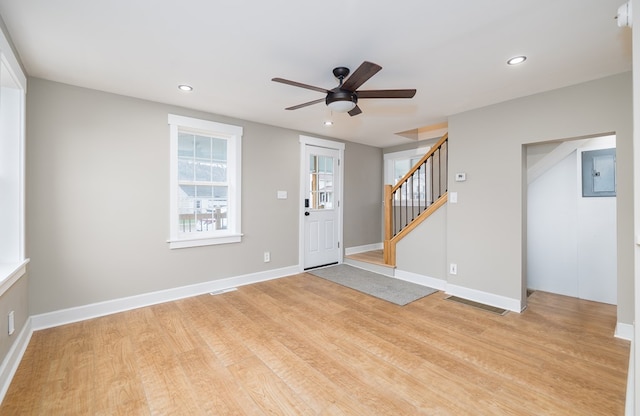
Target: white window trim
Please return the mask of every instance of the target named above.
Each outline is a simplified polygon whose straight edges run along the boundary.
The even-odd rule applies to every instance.
[[[17,85],[19,91],[14,95],[11,110],[1,117],[9,117],[6,121],[14,124],[9,129],[9,135],[3,128],[1,140],[8,140],[7,148],[16,150],[7,155],[17,169],[12,169],[12,173],[8,178],[12,186],[15,186],[17,193],[13,195],[11,201],[3,200],[6,209],[16,215],[8,219],[16,222],[14,230],[16,233],[10,239],[0,243],[3,251],[0,255],[0,296],[6,292],[12,285],[26,273],[26,266],[29,261],[25,256],[25,123],[27,79],[9,43],[2,30],[0,30],[0,62],[6,70],[5,74]],[[5,80],[0,80],[4,84]]]
[[[395,185],[394,170],[393,172],[394,162],[397,160],[407,159],[411,158],[424,156],[429,150],[432,146],[425,146],[419,148],[402,151],[387,153],[383,154],[384,166],[384,172],[385,184]]]
[[[170,130],[170,227],[169,249],[174,249],[241,242],[241,227],[241,142],[243,131],[242,127],[205,120],[169,114],[168,119]],[[178,185],[178,159],[177,155],[178,143],[178,134],[180,127],[186,130],[229,139],[228,160],[233,162],[235,166],[227,172],[229,185],[228,196],[233,215],[229,215],[228,229],[209,234],[205,234],[197,236],[182,237],[179,232],[178,221],[178,197],[177,193]]]

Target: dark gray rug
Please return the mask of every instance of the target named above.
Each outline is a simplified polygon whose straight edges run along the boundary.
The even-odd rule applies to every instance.
[[[378,298],[402,306],[433,293],[437,291],[436,289],[389,277],[345,264],[341,264],[324,268],[311,270],[308,273]]]

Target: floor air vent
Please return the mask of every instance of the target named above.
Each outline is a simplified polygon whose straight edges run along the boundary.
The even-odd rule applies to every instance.
[[[233,288],[223,289],[211,292],[210,291],[210,295],[218,295],[230,292],[235,291],[238,289],[234,287]]]
[[[454,296],[450,296],[443,298],[446,300],[452,301],[463,304],[467,305],[487,311],[496,314],[500,315],[504,315],[508,312],[507,310],[476,302],[462,298]]]

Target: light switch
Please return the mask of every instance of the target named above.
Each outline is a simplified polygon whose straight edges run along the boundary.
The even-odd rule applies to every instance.
[[[458,201],[458,199],[457,192],[450,192],[449,195],[449,202],[453,204],[457,203]]]

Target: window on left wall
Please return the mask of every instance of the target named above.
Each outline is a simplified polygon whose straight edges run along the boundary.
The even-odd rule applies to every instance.
[[[8,40],[0,29],[0,295],[10,288],[15,281],[25,274],[28,261],[25,257],[25,116],[26,78],[11,48]]]
[[[168,120],[170,128],[170,249],[241,242],[241,150],[242,128],[237,126],[170,114]]]

